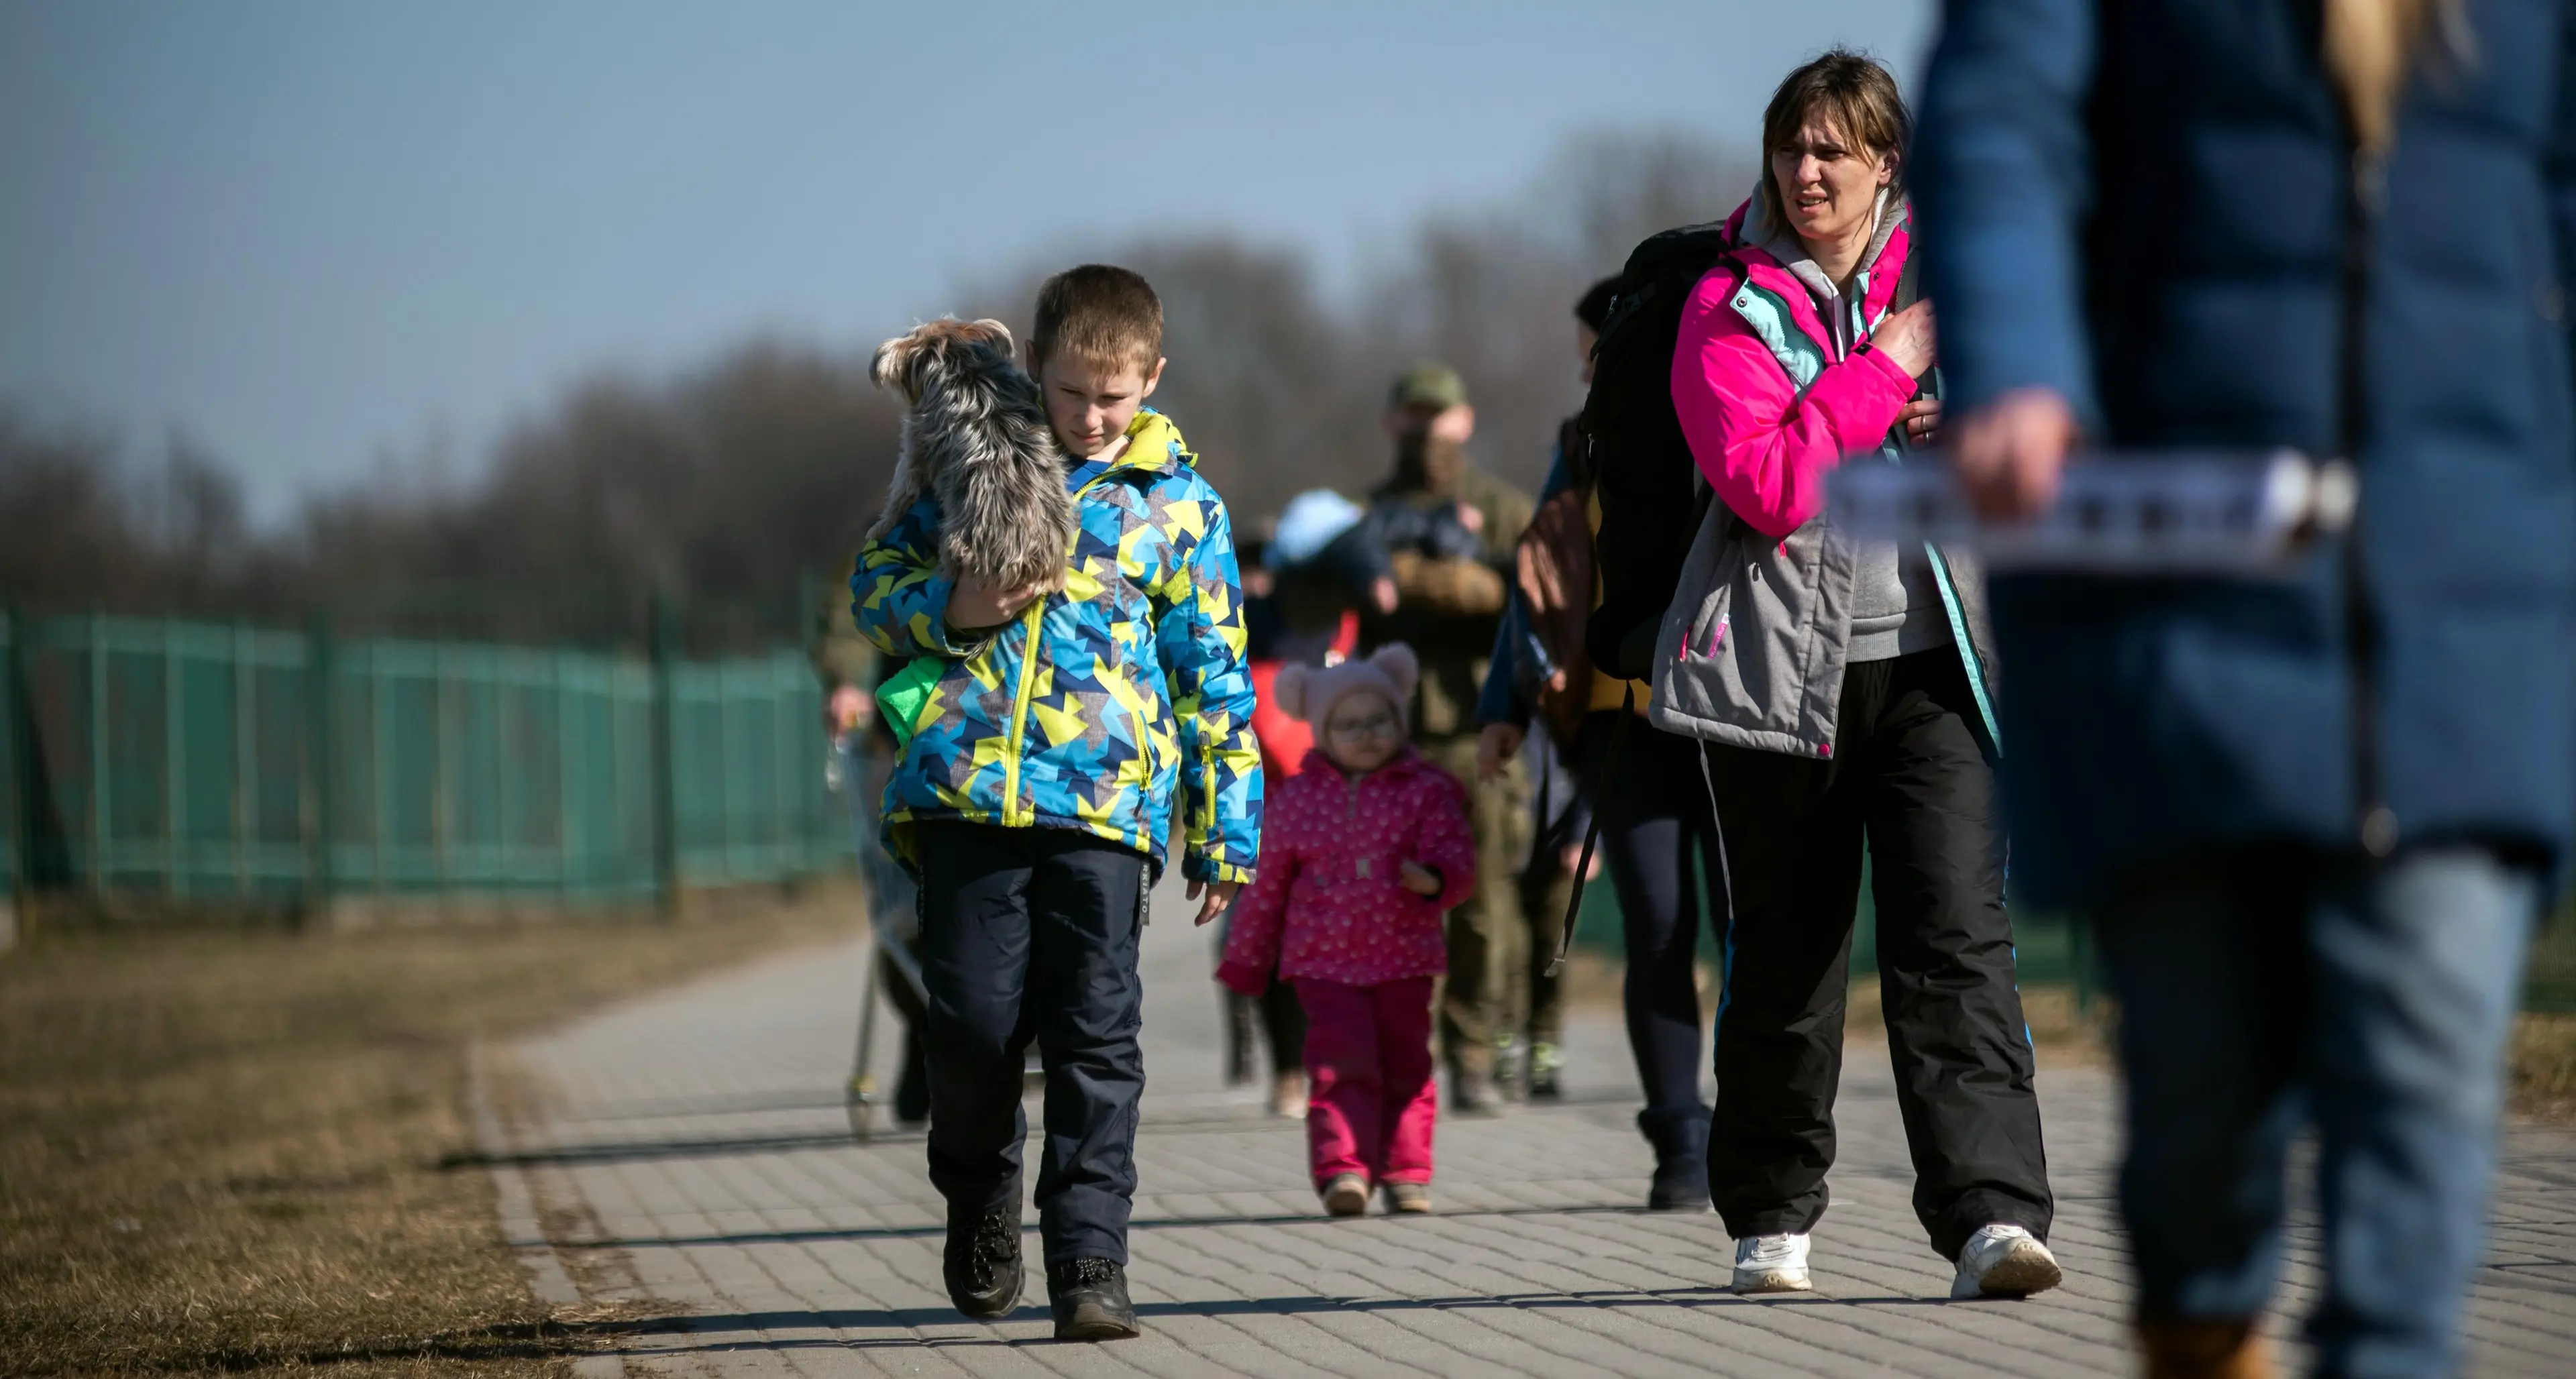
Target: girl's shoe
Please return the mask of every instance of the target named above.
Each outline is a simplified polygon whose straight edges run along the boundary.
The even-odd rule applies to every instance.
[[[1304,1119],[1308,1106],[1307,1082],[1303,1071],[1291,1071],[1276,1075],[1272,1084],[1269,1109],[1272,1117],[1286,1119]]]
[[[1411,1214],[1426,1214],[1432,1211],[1432,1204],[1427,1185],[1423,1183],[1391,1181],[1381,1184],[1391,1212]]]
[[[1322,1203],[1329,1215],[1337,1217],[1353,1217],[1362,1215],[1365,1211],[1369,1194],[1365,1179],[1360,1174],[1347,1172],[1334,1176],[1321,1190]]]

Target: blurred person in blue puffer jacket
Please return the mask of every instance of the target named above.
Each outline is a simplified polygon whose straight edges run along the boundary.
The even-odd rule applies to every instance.
[[[2130,1135],[2121,1183],[2150,1374],[2264,1373],[2256,1328],[2281,1266],[2288,1143],[2303,1122],[2318,1133],[2324,1282],[2307,1329],[2323,1374],[2434,1375],[2457,1370],[2459,1305],[2479,1250],[2501,1098],[2500,1066],[2529,932],[2576,829],[2576,457],[2565,286],[2576,257],[2576,9],[2559,0],[1952,0],[1926,88],[1915,170],[1958,460],[1970,497],[1994,519],[2037,511],[2075,448],[2296,450],[2354,461],[2362,493],[2356,527],[2277,581],[2115,580],[2029,573],[1994,581],[2016,897],[2091,914],[2121,1010]]]

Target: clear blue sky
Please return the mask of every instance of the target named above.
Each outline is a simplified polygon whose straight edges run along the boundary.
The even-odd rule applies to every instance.
[[[1770,85],[1795,61],[1836,40],[1876,50],[1911,78],[1930,34],[1930,0],[1721,3],[984,4],[230,3],[10,0],[0,23],[0,399],[115,426],[139,449],[180,424],[245,473],[260,517],[276,519],[305,491],[363,481],[380,452],[416,453],[441,434],[467,473],[500,429],[591,368],[683,366],[757,329],[854,344],[946,308],[958,280],[1142,229],[1222,227],[1302,246],[1339,274],[1432,208],[1496,202],[1520,188],[1568,132],[1607,126],[1681,126],[1748,139]]]

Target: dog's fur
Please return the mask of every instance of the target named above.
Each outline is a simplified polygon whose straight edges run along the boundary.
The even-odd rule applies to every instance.
[[[945,574],[1000,590],[1038,585],[1052,591],[1064,581],[1075,532],[1075,514],[1064,480],[1063,453],[1052,434],[1038,384],[1014,362],[1012,336],[1001,322],[943,318],[882,344],[874,355],[870,379],[879,386],[900,389],[910,404],[884,509],[868,533],[871,540],[883,536],[922,496],[935,497],[941,510],[940,553]]]

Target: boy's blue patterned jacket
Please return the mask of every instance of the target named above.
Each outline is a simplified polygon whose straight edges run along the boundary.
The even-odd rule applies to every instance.
[[[1145,409],[1132,422],[1121,458],[1068,470],[1079,522],[1066,585],[996,631],[960,634],[945,622],[952,581],[938,570],[938,503],[925,497],[861,553],[851,582],[857,626],[877,646],[896,657],[939,657],[946,663],[885,794],[886,844],[912,862],[911,823],[937,819],[1083,830],[1148,853],[1162,867],[1176,784],[1185,804],[1185,875],[1195,880],[1242,882],[1252,877],[1262,793],[1237,568],[1227,511],[1169,418]]]

